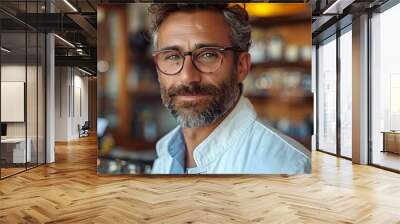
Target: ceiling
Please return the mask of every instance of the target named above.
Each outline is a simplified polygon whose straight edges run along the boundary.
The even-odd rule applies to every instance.
[[[96,10],[97,4],[97,0],[0,0],[0,25],[2,32],[2,46],[6,47],[12,51],[7,54],[8,61],[18,61],[35,57],[37,49],[36,39],[32,41],[33,36],[28,32],[41,33],[48,32],[57,34],[55,42],[56,66],[61,65],[78,66],[91,71],[95,73],[96,69],[97,27]],[[6,53],[2,51],[2,56]],[[26,36],[25,32],[29,33]]]
[[[53,32],[74,45],[74,47],[59,38],[55,38],[56,54],[56,61],[59,65],[72,64],[79,66],[79,62],[94,71],[96,70],[97,46],[97,14],[96,9],[97,3],[114,2],[113,0],[46,0],[0,0],[0,27],[2,31],[2,45],[14,50],[9,56],[13,55],[19,57],[26,54],[25,49],[25,39],[24,35],[25,31]],[[303,2],[310,3],[312,12],[313,32],[313,37],[318,35],[347,14],[355,15],[358,12],[367,10],[379,6],[388,0],[315,0],[295,1],[292,2]],[[308,11],[303,4],[294,4],[289,7],[285,4],[266,4],[261,9],[259,3],[253,7],[253,3],[247,3],[246,7],[251,15],[256,16],[266,16],[285,15],[302,11]],[[332,6],[336,2],[344,2],[341,14],[329,15],[325,14],[327,9]],[[27,51],[29,55],[36,50],[34,43],[30,44],[30,38],[28,38],[28,46]]]
[[[372,12],[379,7],[389,1],[387,0],[310,0],[313,15],[312,20],[312,29],[313,43],[316,44],[337,32],[337,30],[342,29],[352,23],[353,18],[365,13]]]

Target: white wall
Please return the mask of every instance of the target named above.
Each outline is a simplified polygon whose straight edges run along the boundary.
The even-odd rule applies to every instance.
[[[56,124],[55,141],[70,141],[79,138],[78,128],[78,124],[83,125],[85,121],[88,121],[88,78],[81,72],[75,68],[69,67],[56,67],[56,75],[55,108],[55,116]]]
[[[29,75],[33,73],[36,74],[36,67],[32,66],[18,65],[1,65],[1,82],[25,82],[26,84],[25,78],[26,68]],[[29,133],[31,133],[30,128],[32,128],[32,130],[36,130],[36,113],[31,113],[34,109],[36,112],[36,88],[27,88],[27,107],[29,106],[31,107],[28,112],[27,115],[28,122],[30,122],[28,125],[28,136],[30,138]],[[26,122],[7,122],[7,137],[25,137],[25,130]],[[30,78],[29,83],[30,86],[36,86],[36,80],[31,80]],[[1,108],[1,110],[7,110],[7,108]],[[34,124],[30,123],[34,120]],[[35,102],[32,104],[30,103]]]
[[[26,111],[26,120],[21,122],[7,122],[7,137],[12,138],[25,138],[26,135],[29,140],[31,151],[32,161],[36,163],[36,158],[39,158],[39,163],[44,163],[44,152],[45,148],[44,135],[45,134],[44,127],[45,123],[44,116],[44,94],[45,90],[43,89],[44,85],[43,80],[42,66],[27,66],[19,64],[3,64],[1,67],[1,82],[24,82],[26,85],[26,107],[24,102],[20,112],[24,114]],[[3,107],[1,109],[3,112],[14,113],[6,110],[14,110],[10,107]],[[2,95],[2,98],[7,97],[7,95]],[[24,90],[20,90],[23,94]]]
[[[56,67],[55,70],[55,141],[68,141],[68,124],[67,126],[68,118],[68,99],[69,101],[68,95],[69,77],[67,76],[68,72],[68,67]]]
[[[37,69],[32,66],[25,67],[25,65],[20,65],[16,64],[12,65],[10,64],[8,65],[2,65],[1,68],[1,81],[6,81],[4,82],[11,81],[26,82],[25,78],[26,72],[27,68],[28,74],[31,73],[33,69]],[[10,137],[25,137],[25,122],[7,122],[7,136]],[[28,92],[27,95],[29,97],[36,97],[36,90],[35,88],[34,92]],[[28,117],[29,122],[33,118],[29,117]],[[1,108],[1,110],[7,110],[7,108]],[[29,102],[33,101],[27,99],[28,103]],[[26,89],[29,90],[31,89]],[[28,116],[30,115],[29,113]]]
[[[25,65],[20,65],[14,64],[16,65],[2,65],[1,68],[1,81],[18,81],[25,82],[25,75],[26,73],[25,68],[26,70]],[[7,137],[25,137],[25,126],[26,126],[24,122],[10,122],[12,123],[7,123]],[[6,108],[1,108],[1,110],[6,110]]]

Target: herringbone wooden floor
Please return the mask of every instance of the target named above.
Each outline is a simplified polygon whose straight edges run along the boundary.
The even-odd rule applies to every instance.
[[[100,177],[96,175],[96,151],[94,138],[86,138],[84,140],[66,145],[58,145],[56,152],[57,163],[40,167],[7,179],[0,181],[0,223],[210,223],[380,223],[400,223],[400,175],[368,166],[351,165],[351,162],[318,152],[313,153],[313,174],[293,177],[269,176],[157,177],[136,177],[132,176]]]

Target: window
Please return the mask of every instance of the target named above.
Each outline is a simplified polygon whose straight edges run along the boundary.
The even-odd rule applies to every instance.
[[[336,43],[336,35],[327,40],[327,42],[319,45],[318,52],[318,112],[318,149],[324,151],[336,154],[336,109]]]
[[[0,11],[0,17],[9,23],[0,23],[0,45],[1,49],[0,66],[0,87],[1,91],[0,104],[1,117],[0,121],[2,128],[0,150],[0,179],[4,178],[37,166],[46,162],[45,161],[45,67],[44,69],[46,55],[45,50],[45,34],[35,29],[25,25],[24,23]],[[24,13],[39,13],[43,1],[36,1],[34,2],[18,2],[21,12],[21,16]],[[11,1],[5,4],[16,5]]]
[[[399,101],[400,91],[400,64],[398,58],[398,52],[400,52],[400,45],[398,41],[400,38],[400,33],[397,27],[400,20],[400,4],[399,4],[381,13],[373,15],[371,19],[371,69],[371,97],[370,101],[371,105],[371,109],[370,113],[371,119],[372,161],[373,164],[393,169],[400,170],[400,105]]]
[[[352,158],[352,38],[351,25],[349,27],[345,29],[340,37],[340,154],[345,157]]]

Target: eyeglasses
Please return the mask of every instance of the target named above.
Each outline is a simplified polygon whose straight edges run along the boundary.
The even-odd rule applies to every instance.
[[[191,57],[192,63],[197,70],[204,73],[211,73],[217,71],[221,65],[224,58],[225,52],[230,50],[235,51],[237,50],[233,47],[202,47],[192,51],[182,52],[178,50],[172,49],[156,51],[153,54],[154,60],[158,70],[162,73],[166,75],[175,75],[179,73],[183,68],[185,60],[185,56],[190,55]]]

